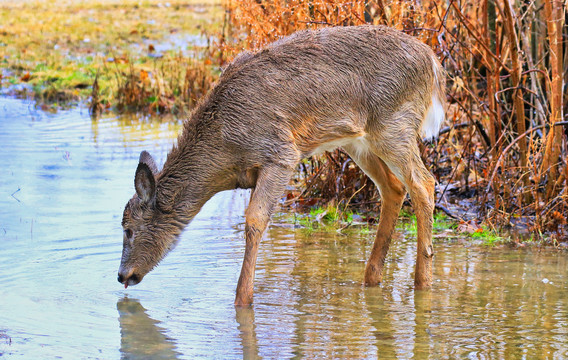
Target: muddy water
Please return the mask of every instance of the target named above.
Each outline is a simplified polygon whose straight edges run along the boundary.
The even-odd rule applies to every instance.
[[[243,213],[249,193],[242,191],[222,193],[212,199],[185,232],[179,246],[140,285],[124,290],[116,280],[122,243],[120,221],[123,206],[133,192],[133,176],[139,152],[145,148],[163,162],[181,124],[169,121],[110,116],[94,121],[81,108],[50,115],[37,110],[24,101],[0,98],[0,325],[0,355],[8,358],[53,359],[289,358],[568,358],[568,254],[551,251],[488,249],[436,238],[435,283],[432,292],[415,292],[411,286],[416,245],[411,238],[397,237],[387,261],[385,284],[377,288],[361,287],[364,264],[370,249],[372,235],[309,234],[304,230],[290,227],[289,215],[276,216],[261,246],[256,277],[255,306],[236,310],[232,304],[243,252]]]

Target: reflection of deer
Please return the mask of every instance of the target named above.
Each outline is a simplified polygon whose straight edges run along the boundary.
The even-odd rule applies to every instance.
[[[249,307],[236,307],[236,320],[238,324],[238,328],[240,335],[241,343],[242,347],[243,359],[256,359],[260,358],[258,350],[258,344],[256,332],[254,308]]]
[[[147,315],[146,310],[139,302],[138,300],[125,297],[117,302],[117,306],[121,331],[121,353],[123,359],[145,358],[148,359],[172,359],[177,358],[180,354],[174,350],[175,346],[171,339],[166,337],[163,333],[165,330],[158,326],[159,322],[151,318]]]
[[[206,201],[219,191],[237,188],[254,188],[246,215],[246,249],[235,302],[238,306],[252,303],[254,272],[259,242],[277,202],[302,158],[341,146],[379,187],[383,203],[377,236],[365,273],[365,284],[374,286],[381,281],[383,265],[397,217],[407,189],[412,199],[418,223],[418,251],[415,276],[415,288],[428,288],[432,282],[432,217],[434,205],[434,180],[421,160],[417,140],[422,135],[430,138],[437,133],[444,116],[444,72],[431,49],[410,36],[385,27],[363,26],[330,28],[313,31],[302,31],[281,40],[254,54],[242,54],[224,71],[215,87],[195,109],[160,172],[148,152],[142,152],[135,178],[136,195],[127,203],[123,216],[124,246],[118,280],[126,286],[137,284],[173,247],[181,231],[195,216]]]

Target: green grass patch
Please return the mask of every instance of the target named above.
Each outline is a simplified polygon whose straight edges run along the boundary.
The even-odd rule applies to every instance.
[[[342,231],[355,232],[361,234],[366,234],[370,233],[370,225],[363,221],[361,215],[348,209],[343,210],[333,204],[329,204],[325,206],[317,206],[310,208],[308,212],[302,213],[295,213],[293,218],[295,225],[299,226],[303,232],[309,235],[315,232],[333,232]]]
[[[399,230],[410,236],[415,237],[417,236],[417,224],[416,215],[412,213],[407,211],[406,209],[402,209],[399,217],[399,221],[397,227]],[[457,229],[458,223],[450,218],[444,213],[440,212],[435,212],[433,216],[433,234],[437,234],[445,232],[449,230],[453,230]]]
[[[481,229],[470,234],[469,235],[472,239],[477,240],[481,240],[484,246],[493,246],[504,243],[507,241],[502,237],[498,234],[492,230],[488,230],[486,227],[482,227]]]

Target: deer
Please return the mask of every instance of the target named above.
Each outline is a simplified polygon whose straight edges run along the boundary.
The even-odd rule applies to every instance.
[[[435,180],[422,160],[419,149],[420,141],[436,137],[445,116],[445,71],[431,48],[410,35],[385,26],[333,27],[300,31],[280,39],[257,51],[241,53],[225,68],[212,88],[193,109],[160,171],[149,152],[141,151],[134,179],[135,193],[125,206],[122,219],[123,249],[117,280],[126,287],[138,284],[175,246],[183,230],[211,197],[221,191],[238,188],[251,189],[250,201],[245,211],[245,251],[234,304],[239,307],[252,305],[256,261],[259,245],[270,219],[302,159],[341,147],[377,186],[381,200],[379,223],[371,253],[364,270],[364,285],[375,286],[382,282],[384,265],[400,210],[408,191],[417,220],[417,251],[414,278],[415,290],[430,289],[433,282],[432,258],[434,254],[432,242],[433,213],[435,205]]]

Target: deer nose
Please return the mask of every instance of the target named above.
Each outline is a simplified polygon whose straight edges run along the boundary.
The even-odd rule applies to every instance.
[[[133,268],[129,270],[121,266],[118,270],[118,274],[117,278],[118,282],[123,284],[126,282],[127,282],[134,272]]]

